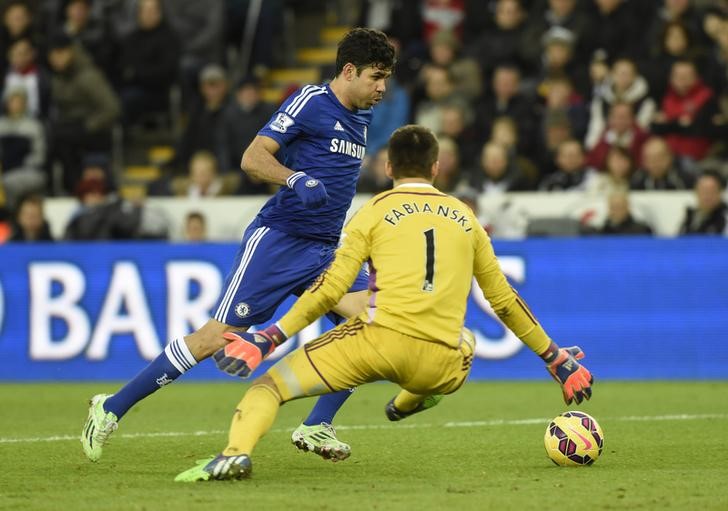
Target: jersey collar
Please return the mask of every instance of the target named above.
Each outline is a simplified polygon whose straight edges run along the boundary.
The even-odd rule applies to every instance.
[[[425,183],[404,183],[394,187],[395,189],[397,188],[406,187],[427,188],[435,188],[433,185]]]

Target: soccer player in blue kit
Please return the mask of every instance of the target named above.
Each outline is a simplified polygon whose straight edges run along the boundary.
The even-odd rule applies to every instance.
[[[114,395],[98,394],[91,399],[87,420],[81,434],[82,449],[91,461],[100,460],[105,442],[118,426],[118,422],[133,405],[182,375],[200,361],[225,348],[234,337],[226,337],[227,333],[267,322],[281,303],[291,294],[299,295],[327,268],[333,259],[345,218],[353,198],[366,145],[367,128],[371,119],[371,107],[381,100],[395,61],[395,50],[381,31],[356,27],[339,42],[336,61],[336,76],[329,84],[305,86],[287,99],[242,155],[241,168],[255,178],[283,186],[264,206],[245,232],[213,317],[197,331],[170,342],[159,356]],[[333,417],[351,393],[347,390],[321,397],[308,417],[292,436],[293,443],[301,449],[312,451],[327,459],[340,460],[350,456],[350,447],[337,439],[331,424]],[[352,317],[366,308],[368,274],[363,269],[349,292],[331,311],[339,317]]]

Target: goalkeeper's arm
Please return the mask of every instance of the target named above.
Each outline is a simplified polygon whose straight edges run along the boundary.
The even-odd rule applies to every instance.
[[[550,339],[525,302],[508,283],[500,268],[487,235],[483,230],[476,249],[474,275],[481,289],[502,322],[524,343],[543,359],[549,372],[562,388],[564,399],[568,405],[573,401],[578,403],[591,397],[591,385],[593,378],[590,372],[576,361],[583,358],[584,354],[579,347],[561,348]]]

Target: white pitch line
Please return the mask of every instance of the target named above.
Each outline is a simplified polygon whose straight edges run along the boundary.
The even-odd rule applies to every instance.
[[[551,418],[529,418],[525,419],[497,419],[482,421],[464,421],[448,422],[442,425],[427,423],[395,424],[343,425],[335,427],[338,431],[362,430],[417,429],[423,429],[439,427],[453,428],[462,427],[478,427],[545,424]],[[705,420],[728,420],[728,414],[669,414],[667,415],[641,416],[628,416],[600,418],[600,423],[615,422],[660,421]],[[221,435],[228,432],[224,430],[202,430],[190,432],[173,432],[125,433],[115,435],[115,438],[131,439],[138,438],[177,437],[195,437],[217,435]],[[0,437],[0,444],[33,443],[67,441],[79,440],[79,435],[55,435],[44,437]],[[270,433],[290,433],[294,428],[275,428]]]

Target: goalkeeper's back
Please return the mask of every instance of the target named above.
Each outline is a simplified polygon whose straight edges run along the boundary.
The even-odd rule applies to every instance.
[[[478,237],[486,235],[467,206],[453,197],[447,195],[424,183],[407,183],[376,196],[359,211],[346,230],[347,236],[361,236],[370,240],[370,296],[368,314],[369,320],[415,337],[444,342],[452,345],[458,343],[464,319],[467,297],[470,292]]]

